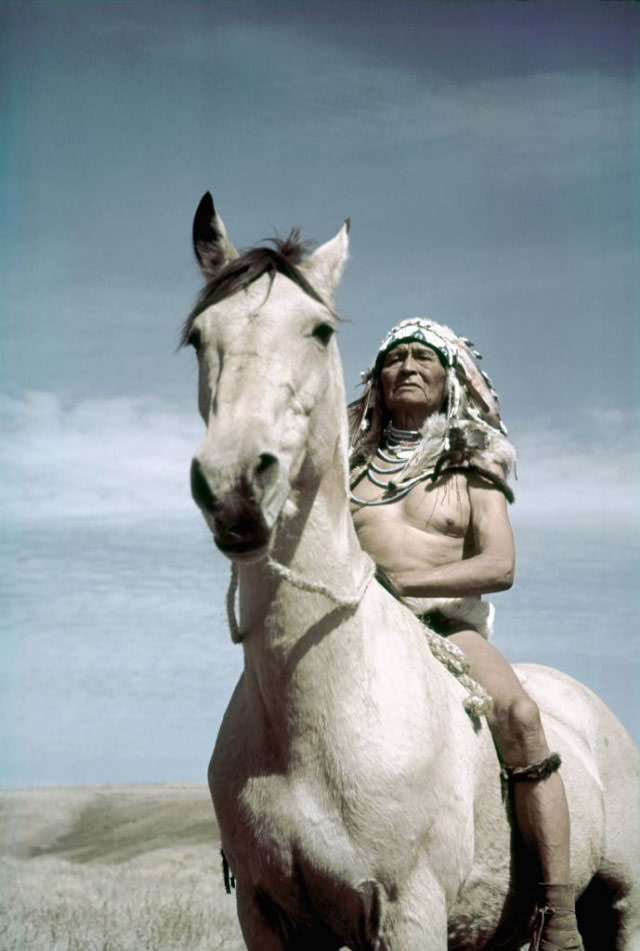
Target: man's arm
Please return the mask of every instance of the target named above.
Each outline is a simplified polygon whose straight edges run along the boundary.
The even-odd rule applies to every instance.
[[[467,484],[471,509],[470,525],[473,541],[473,555],[460,561],[436,567],[411,568],[397,572],[387,572],[392,583],[401,595],[417,597],[464,597],[505,590],[511,587],[514,575],[515,559],[513,536],[504,495],[485,480],[475,476],[469,476]]]

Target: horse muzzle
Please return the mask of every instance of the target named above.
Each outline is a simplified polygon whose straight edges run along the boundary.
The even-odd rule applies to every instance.
[[[192,496],[202,512],[211,530],[217,547],[229,558],[240,561],[256,560],[266,555],[270,547],[276,522],[288,495],[288,480],[283,478],[282,467],[274,454],[264,452],[257,455],[251,463],[240,466],[223,464],[219,461],[213,464],[199,453],[192,461],[190,476]]]

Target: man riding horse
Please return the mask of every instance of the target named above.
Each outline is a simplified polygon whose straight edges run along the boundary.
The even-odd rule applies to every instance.
[[[470,673],[491,695],[494,704],[487,718],[501,762],[503,778],[512,786],[515,815],[519,829],[537,864],[541,881],[537,933],[531,947],[545,951],[578,951],[583,947],[576,924],[569,858],[569,816],[563,783],[559,774],[560,757],[549,750],[537,707],[501,654],[489,642],[493,609],[480,595],[510,588],[514,575],[514,547],[507,507],[513,496],[506,482],[516,457],[500,418],[498,401],[490,380],[476,368],[471,342],[457,336],[450,328],[425,319],[413,318],[398,323],[384,338],[373,365],[364,377],[365,395],[350,407],[351,437],[351,492],[353,520],[361,545],[375,560],[381,580],[433,629],[461,648],[470,664]]]

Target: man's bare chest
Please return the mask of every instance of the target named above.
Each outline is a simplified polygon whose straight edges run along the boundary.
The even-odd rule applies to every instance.
[[[368,527],[375,527],[379,531],[384,530],[384,526],[394,527],[401,524],[430,533],[463,539],[468,531],[470,519],[470,505],[465,475],[455,473],[444,477],[434,483],[428,481],[416,484],[409,492],[392,502],[393,493],[389,493],[389,501],[385,504],[366,504],[367,502],[380,503],[385,497],[385,489],[373,482],[366,476],[355,486],[353,494],[365,504],[352,503],[352,516],[357,530]],[[389,479],[376,477],[384,483]]]

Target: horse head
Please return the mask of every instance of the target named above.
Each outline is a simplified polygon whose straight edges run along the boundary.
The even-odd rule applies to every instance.
[[[197,353],[199,373],[199,409],[206,426],[206,435],[191,464],[191,494],[201,510],[221,551],[236,561],[251,561],[262,557],[270,550],[280,519],[294,509],[293,498],[302,481],[317,479],[333,461],[341,432],[335,420],[344,414],[344,394],[339,359],[334,338],[337,318],[334,309],[335,292],[346,260],[348,247],[348,221],[334,237],[307,256],[295,230],[286,241],[274,241],[275,247],[257,247],[240,254],[233,246],[208,192],[201,201],[193,221],[193,248],[207,283],[185,324],[181,342],[192,345]]]

